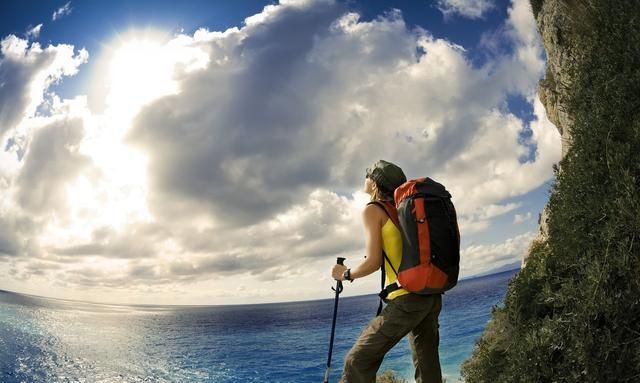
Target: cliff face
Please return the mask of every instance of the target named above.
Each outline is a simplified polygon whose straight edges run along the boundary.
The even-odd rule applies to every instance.
[[[573,120],[568,112],[568,93],[573,83],[574,71],[570,68],[574,68],[576,60],[574,52],[575,43],[574,38],[576,32],[575,21],[569,4],[559,1],[533,1],[532,5],[538,28],[547,56],[547,68],[545,76],[538,85],[538,96],[545,107],[548,118],[558,129],[561,135],[562,147],[562,158],[566,155],[571,145],[571,128]],[[536,242],[544,241],[548,235],[548,208],[545,207],[540,217],[540,232]]]
[[[558,127],[563,139],[563,157],[559,165],[541,228],[542,236],[531,245],[526,265],[510,282],[503,306],[494,308],[490,322],[476,345],[473,354],[461,367],[466,382],[517,382],[521,383],[564,382],[568,383],[639,382],[640,376],[640,244],[640,73],[640,0],[530,0],[547,53],[548,70],[539,87],[539,93],[551,121]]]
[[[571,16],[571,9],[565,4],[558,1],[544,1],[536,16],[536,20],[547,55],[547,71],[544,78],[539,82],[538,94],[545,108],[550,121],[558,128],[562,139],[562,155],[564,156],[570,147],[571,141],[570,131],[573,120],[567,110],[568,91],[573,83],[573,73],[569,69],[574,67],[575,61],[573,50],[575,43],[572,39],[575,33],[574,20]]]

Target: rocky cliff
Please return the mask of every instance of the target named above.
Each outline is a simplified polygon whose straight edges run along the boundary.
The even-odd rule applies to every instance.
[[[559,1],[532,1],[532,7],[538,28],[547,56],[547,68],[545,76],[539,83],[538,94],[541,101],[545,107],[548,118],[559,130],[562,143],[562,156],[565,156],[571,145],[571,128],[573,121],[568,111],[568,95],[572,85],[576,60],[574,49],[575,45],[575,36],[578,29],[575,23],[580,22],[575,16],[578,12],[575,5]],[[548,210],[546,206],[540,217],[540,234],[535,242],[543,241],[548,235]]]
[[[558,1],[545,1],[540,6],[535,16],[537,24],[547,56],[547,70],[545,76],[539,83],[538,94],[545,108],[550,121],[558,128],[562,139],[562,155],[564,156],[569,149],[571,141],[570,130],[573,121],[567,110],[568,92],[573,82],[573,73],[569,69],[574,67],[576,59],[572,48],[576,45],[574,39],[576,28],[574,24],[577,20],[572,16],[573,12],[566,4]]]
[[[531,246],[526,265],[510,282],[503,306],[494,308],[492,318],[469,359],[463,365],[462,374],[467,383],[484,382],[515,382],[528,383],[551,382],[639,382],[640,378],[640,269],[640,0],[530,0],[547,54],[548,70],[539,87],[540,97],[552,122],[558,127],[563,139],[563,157],[559,165],[541,228],[543,235]]]

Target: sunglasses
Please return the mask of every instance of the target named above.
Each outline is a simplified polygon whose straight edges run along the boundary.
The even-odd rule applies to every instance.
[[[371,178],[371,172],[369,168],[367,168],[366,171],[365,178]]]

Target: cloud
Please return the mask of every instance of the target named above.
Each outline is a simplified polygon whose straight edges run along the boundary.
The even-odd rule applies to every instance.
[[[185,78],[179,94],[159,100],[141,112],[128,141],[149,154],[151,191],[150,201],[153,212],[164,217],[174,217],[178,214],[195,213],[205,210],[218,217],[221,223],[240,225],[262,220],[292,203],[300,201],[315,187],[326,184],[330,175],[330,164],[326,155],[330,143],[317,139],[319,132],[315,127],[319,120],[314,103],[303,94],[321,80],[314,71],[317,67],[306,59],[320,35],[324,34],[341,11],[336,5],[322,7],[281,6],[279,12],[270,12],[261,23],[250,21],[243,30],[220,37],[210,34],[211,41],[192,43],[208,45],[212,63],[221,62]]]
[[[445,184],[453,195],[464,235],[489,229],[494,219],[523,205],[515,199],[540,186],[552,176],[552,165],[560,156],[560,137],[535,96],[536,85],[544,70],[543,52],[532,22],[519,1],[514,4],[502,32],[515,48],[509,52],[497,52],[482,68],[472,66],[466,49],[421,29],[409,29],[398,10],[366,22],[334,2],[299,2],[267,6],[262,13],[248,18],[243,26],[222,31],[197,30],[193,35],[179,35],[159,47],[157,66],[168,67],[176,90],[145,99],[132,124],[109,125],[109,117],[90,114],[80,100],[60,102],[70,107],[37,124],[33,109],[23,106],[12,119],[22,134],[12,131],[5,143],[14,149],[12,166],[2,174],[13,199],[5,203],[15,211],[39,217],[29,243],[41,251],[35,256],[10,258],[18,276],[45,278],[26,271],[29,265],[46,257],[62,266],[46,272],[48,277],[69,288],[99,286],[141,292],[149,285],[172,292],[187,286],[200,291],[227,291],[228,285],[257,287],[233,290],[222,299],[234,299],[234,293],[274,300],[318,296],[318,281],[329,281],[326,270],[337,256],[347,256],[353,266],[363,255],[364,239],[360,215],[368,197],[361,192],[364,169],[380,157],[400,164],[410,178],[429,176]],[[499,244],[465,247],[463,271],[469,276],[514,260],[528,245],[528,233]],[[534,107],[535,120],[526,123],[504,108],[509,94],[526,98]],[[11,252],[26,255],[22,234],[0,239]],[[20,105],[39,105],[48,83],[41,81],[34,86],[40,96],[27,97]],[[296,291],[274,290],[271,283],[291,283],[298,279]],[[16,51],[29,52],[26,43],[13,42]],[[521,132],[532,130],[530,138],[522,143]],[[531,148],[536,150],[532,159],[521,162]],[[129,300],[124,292],[112,299]],[[151,290],[148,300],[160,297]]]
[[[3,205],[3,209],[0,212],[0,228],[3,228],[0,232],[0,261],[6,261],[8,257],[17,258],[29,254],[35,258],[42,256],[43,252],[39,247],[34,237],[37,235],[38,226],[37,222],[27,215],[17,213],[6,210]]]
[[[26,34],[26,37],[29,39],[36,39],[39,37],[43,24],[38,24],[38,25],[34,27],[29,29]]]
[[[459,15],[466,18],[475,19],[483,18],[486,13],[496,7],[492,0],[438,0],[437,6],[440,11],[444,14],[445,18],[455,15]]]
[[[88,60],[88,54],[84,49],[74,54],[74,47],[66,44],[52,45],[43,48],[37,43],[31,43],[10,34],[0,42],[1,53],[0,62],[0,149],[0,218],[3,230],[1,241],[2,253],[18,256],[27,254],[35,258],[43,254],[38,241],[39,230],[47,223],[41,218],[54,211],[62,211],[64,206],[65,182],[71,179],[84,168],[87,158],[78,154],[77,147],[83,138],[83,120],[71,111],[77,101],[61,102],[51,95],[44,97],[49,87],[64,77],[76,74],[79,66]],[[41,112],[35,113],[39,106]]]
[[[0,171],[0,226],[2,230],[0,237],[0,256],[27,257],[35,261],[47,256],[47,252],[42,246],[42,231],[47,227],[64,224],[70,207],[66,192],[68,184],[78,175],[90,165],[90,159],[78,153],[77,146],[83,136],[82,120],[75,118],[40,118],[38,122],[41,126],[35,131],[26,144],[26,154],[18,164],[17,171],[4,174]],[[20,274],[25,277],[34,273]]]
[[[17,201],[22,208],[34,214],[44,214],[53,209],[68,211],[65,186],[68,182],[76,178],[91,162],[90,158],[79,153],[78,147],[83,137],[83,125],[82,120],[77,118],[70,120],[63,119],[48,125],[35,133],[25,155],[23,167],[15,182],[17,189]]]
[[[74,148],[82,139],[82,121],[68,113],[74,101],[62,103],[51,95],[43,105],[48,87],[63,78],[77,73],[78,66],[87,61],[88,53],[82,49],[75,55],[73,46],[62,44],[43,48],[37,43],[31,43],[10,34],[0,42],[1,53],[0,62],[0,138],[0,217],[3,230],[0,240],[3,254],[18,256],[28,254],[33,257],[41,256],[43,252],[39,245],[38,235],[44,222],[41,218],[54,208],[59,209],[58,204],[64,191],[63,180],[73,176],[76,166],[75,162],[82,159],[73,154]],[[41,110],[36,114],[38,106]]]
[[[52,20],[55,21],[60,19],[65,16],[69,15],[72,11],[71,2],[69,1],[61,7],[56,10],[52,15]]]
[[[514,217],[513,223],[516,224],[522,223],[530,220],[532,216],[532,213],[530,212],[525,213],[527,214],[515,214]]]
[[[464,49],[420,31],[409,31],[397,11],[370,22],[360,22],[355,14],[340,15],[340,9],[332,6],[278,7],[244,28],[223,33],[201,31],[191,42],[210,53],[210,66],[182,78],[179,94],[158,100],[140,112],[128,141],[150,155],[150,206],[155,215],[174,220],[185,214],[210,214],[222,225],[244,225],[270,217],[288,205],[300,202],[313,188],[352,189],[366,166],[380,156],[397,161],[414,177],[429,174],[447,181],[461,201],[462,213],[529,190],[542,181],[525,175],[514,181],[512,174],[523,166],[518,160],[528,149],[518,143],[518,134],[526,127],[520,119],[498,110],[507,92],[525,91],[532,95],[542,67],[533,71],[511,58],[498,62],[494,68],[474,69],[465,57]],[[530,165],[550,175],[553,158],[546,153]],[[415,52],[419,47],[426,53],[416,61]],[[295,36],[285,32],[295,27]]]
[[[466,234],[476,233],[481,232],[489,228],[491,219],[509,212],[521,206],[521,203],[509,203],[504,205],[497,205],[493,204],[485,206],[480,206],[472,213],[463,215],[458,221],[460,231]]]
[[[165,244],[171,240],[172,235],[168,228],[157,224],[143,222],[130,224],[125,232],[113,227],[103,226],[92,227],[89,236],[85,241],[77,240],[70,244],[58,243],[46,248],[47,252],[67,261],[74,259],[81,259],[85,257],[102,257],[106,259],[153,259],[158,257],[159,245]]]
[[[536,236],[536,232],[527,232],[508,239],[500,243],[480,245],[471,245],[461,250],[461,275],[466,276],[485,272],[523,259],[529,247],[531,242]]]
[[[0,85],[0,135],[0,139],[10,130],[15,128],[23,119],[34,116],[37,107],[43,102],[45,92],[50,85],[59,81],[65,76],[71,76],[77,73],[79,66],[88,61],[88,52],[82,49],[74,56],[74,47],[66,44],[50,45],[43,49],[37,42],[30,43],[13,35],[9,35],[0,41]]]
[[[366,197],[360,192],[348,199],[324,190],[316,190],[310,194],[307,201],[291,207],[268,221],[241,228],[212,230],[207,228],[199,229],[181,224],[131,224],[124,233],[107,227],[95,228],[88,240],[64,247],[51,246],[45,249],[51,258],[63,263],[81,263],[88,258],[96,262],[117,263],[124,262],[137,271],[123,276],[131,284],[139,283],[165,285],[178,280],[193,283],[211,278],[247,274],[269,280],[276,280],[297,272],[301,266],[335,255],[360,251],[364,247],[363,231],[361,227],[360,210]],[[111,281],[112,269],[94,270],[92,277],[96,283]],[[80,285],[79,274],[60,271],[58,277],[67,283]],[[141,274],[139,267],[148,271]]]
[[[0,217],[0,227],[4,228],[0,233],[0,257],[7,256],[13,256],[18,255],[20,251],[20,247],[19,240],[16,235],[16,232],[6,229],[12,228],[13,225]]]

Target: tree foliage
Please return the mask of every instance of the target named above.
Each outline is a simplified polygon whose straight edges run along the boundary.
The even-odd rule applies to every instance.
[[[640,382],[640,33],[640,0],[592,0],[588,1],[571,1],[571,7],[581,7],[580,32],[572,37],[576,54],[574,82],[568,93],[568,111],[574,120],[571,132],[573,139],[572,146],[556,170],[549,203],[549,239],[531,247],[526,266],[510,282],[504,305],[494,309],[492,319],[478,342],[471,358],[463,364],[462,374],[467,382]],[[543,1],[532,1],[535,10],[541,10]]]

